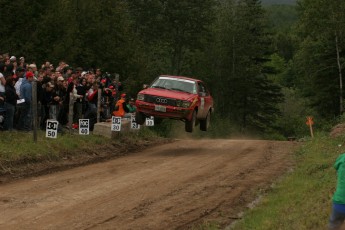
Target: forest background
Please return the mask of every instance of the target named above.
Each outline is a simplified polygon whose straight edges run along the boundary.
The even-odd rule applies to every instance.
[[[184,75],[199,78],[207,83],[215,100],[215,113],[212,120],[212,129],[207,135],[217,137],[248,134],[274,139],[299,138],[309,134],[309,129],[305,124],[306,116],[313,116],[315,123],[314,129],[326,130],[342,119],[343,105],[342,71],[344,67],[345,27],[345,2],[341,0],[326,1],[320,0],[202,0],[195,1],[185,0],[102,0],[98,1],[86,0],[52,0],[32,1],[26,0],[16,1],[0,0],[0,12],[1,28],[0,53],[8,53],[17,57],[24,56],[27,62],[43,63],[48,60],[56,65],[62,59],[74,67],[92,68],[99,67],[113,75],[117,73],[124,84],[126,92],[135,96],[144,83],[149,83],[160,74]]]

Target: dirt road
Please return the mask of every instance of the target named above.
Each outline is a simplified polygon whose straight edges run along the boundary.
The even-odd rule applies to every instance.
[[[106,162],[76,168],[48,175],[24,179],[7,184],[0,185],[0,229],[139,229],[186,229],[208,221],[217,221],[222,226],[226,226],[238,218],[238,214],[245,209],[248,204],[255,200],[258,190],[267,188],[292,165],[294,142],[257,141],[239,140],[181,140],[176,142],[147,149],[142,152],[136,153]]]

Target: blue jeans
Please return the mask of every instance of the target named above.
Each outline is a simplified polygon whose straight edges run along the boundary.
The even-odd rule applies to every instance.
[[[11,130],[9,131],[13,130],[14,118],[15,110],[15,106],[9,103],[5,103],[6,115],[5,114],[4,129],[7,130]]]
[[[330,229],[334,230],[341,229],[342,226],[345,226],[344,224],[345,218],[345,213],[343,212],[341,212],[335,208],[334,204],[332,210],[332,212],[329,221],[329,229]]]

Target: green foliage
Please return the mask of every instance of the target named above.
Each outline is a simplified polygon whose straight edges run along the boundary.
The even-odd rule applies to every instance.
[[[304,92],[305,96],[309,97],[311,102],[311,106],[316,108],[318,112],[324,118],[333,118],[342,114],[343,110],[343,104],[340,98],[343,98],[343,88],[341,83],[344,63],[341,50],[345,48],[345,39],[344,35],[345,17],[343,13],[345,6],[344,1],[334,1],[328,2],[320,0],[314,1],[309,0],[299,1],[298,9],[300,16],[298,27],[300,42],[300,47],[295,56],[296,71],[299,78],[303,80],[299,86]]]
[[[296,0],[261,0],[262,4],[265,5],[292,5],[296,4]]]
[[[290,30],[292,26],[296,23],[298,19],[297,15],[296,6],[290,5],[268,5],[270,6],[266,6],[263,8],[267,11],[269,19],[269,23],[273,26],[275,30],[280,31],[287,31],[291,32]]]
[[[314,116],[315,112],[309,109],[307,101],[300,96],[300,91],[289,88],[285,88],[283,89],[285,99],[283,103],[280,104],[280,110],[282,114],[277,121],[276,126],[280,133],[286,137],[294,137],[298,139],[306,136],[310,136],[309,127],[305,124],[307,116],[313,116],[317,126],[320,127],[319,120]]]
[[[219,18],[214,28],[214,41],[211,45],[209,57],[210,75],[215,82],[211,83],[212,87],[217,89],[214,95],[216,99],[216,106],[219,112],[224,118],[228,118],[239,125],[243,130],[253,127],[261,129],[264,122],[272,119],[266,116],[268,113],[273,114],[269,109],[273,109],[277,94],[275,86],[267,78],[264,72],[263,64],[265,61],[270,50],[269,41],[270,37],[266,30],[264,13],[258,1],[225,1],[219,7]],[[270,94],[271,100],[269,104],[266,97]]]

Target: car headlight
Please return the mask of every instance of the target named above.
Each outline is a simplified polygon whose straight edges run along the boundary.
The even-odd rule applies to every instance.
[[[176,101],[176,106],[179,107],[187,108],[190,107],[191,103],[192,102],[187,101],[179,100]]]
[[[144,101],[145,96],[143,95],[145,94],[138,94],[137,96],[137,100]]]

